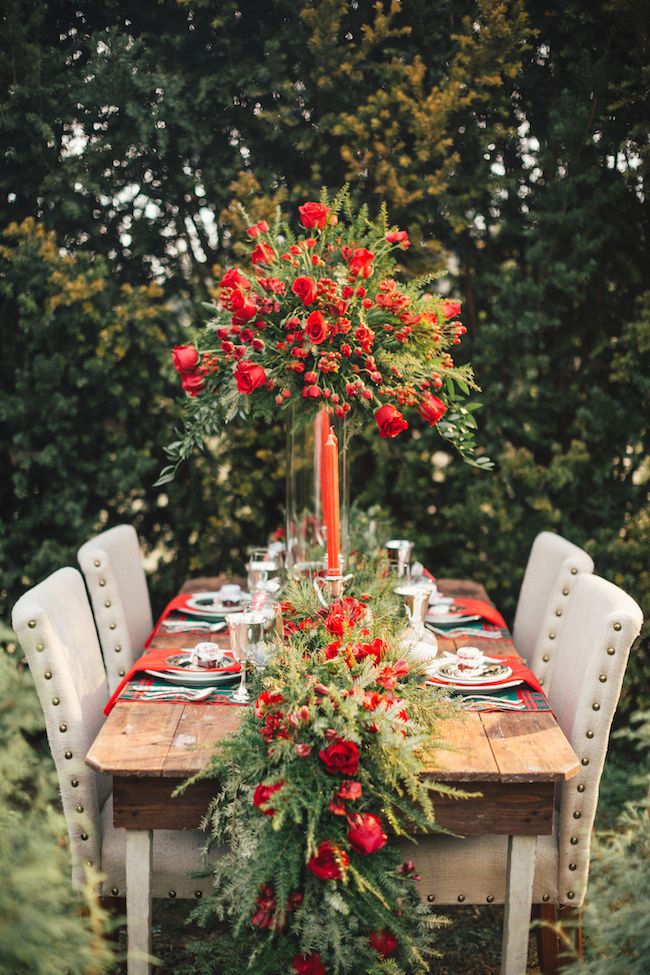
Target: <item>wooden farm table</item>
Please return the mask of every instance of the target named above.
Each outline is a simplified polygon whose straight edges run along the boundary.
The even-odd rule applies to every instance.
[[[464,835],[508,834],[507,881],[501,975],[525,975],[537,835],[552,834],[556,787],[577,773],[580,763],[551,712],[502,712],[467,712],[444,723],[445,748],[433,748],[427,758],[425,776],[482,794],[464,801],[435,797],[436,820],[442,825]],[[140,958],[151,951],[151,869],[152,829],[197,829],[215,789],[212,781],[199,781],[174,800],[170,797],[177,785],[206,766],[217,743],[237,729],[243,713],[240,707],[184,703],[150,704],[140,701],[120,701],[115,705],[87,755],[86,762],[96,770],[113,776],[114,826],[126,828],[127,918],[129,949],[129,975],[148,975],[150,967]],[[438,587],[449,596],[488,599],[483,586],[463,580],[438,580]],[[471,643],[492,654],[518,656],[511,639],[483,639],[472,634]],[[181,592],[213,591],[224,579],[205,578],[187,581]],[[178,646],[178,635],[161,634],[151,643],[154,648]],[[440,650],[452,650],[468,640],[438,637]]]

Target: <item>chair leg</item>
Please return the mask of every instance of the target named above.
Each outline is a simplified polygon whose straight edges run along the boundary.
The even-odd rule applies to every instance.
[[[565,938],[568,942],[568,949],[560,956],[560,971],[576,960],[581,960],[583,956],[582,921],[582,911],[578,908],[574,908],[570,906],[562,906],[559,911],[560,917],[560,921]]]
[[[582,959],[582,911],[566,906],[558,908],[551,904],[536,905],[536,914],[540,922],[537,932],[537,942],[539,963],[543,975],[559,975],[577,959]]]
[[[537,930],[537,944],[539,964],[543,975],[559,975],[559,956],[558,917],[556,905],[550,904],[536,905],[536,912],[539,922]]]

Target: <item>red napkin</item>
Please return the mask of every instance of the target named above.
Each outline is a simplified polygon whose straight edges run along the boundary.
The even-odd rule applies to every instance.
[[[537,678],[529,669],[523,661],[517,658],[509,657],[501,657],[490,655],[490,660],[496,660],[512,669],[512,674],[500,681],[495,681],[488,686],[495,687],[501,684],[509,683],[515,680],[522,680],[533,690],[543,693],[542,688]],[[450,687],[449,683],[441,681],[437,681],[434,676],[427,677],[427,683],[434,683],[438,686],[443,687],[443,686]],[[479,694],[483,685],[473,683],[464,687],[473,686]],[[462,684],[462,680],[459,678],[456,683]]]
[[[185,610],[186,606],[190,594],[185,593],[175,597],[167,604],[150,635],[143,646],[147,648],[156,636],[162,623],[172,612]]]
[[[104,710],[105,715],[109,714],[124,687],[137,673],[147,670],[165,670],[180,673],[187,673],[186,668],[169,666],[166,661],[175,651],[169,648],[149,650],[138,659],[124,677],[110,698]],[[235,674],[240,672],[241,666],[239,662],[234,661],[232,665],[223,668],[215,669],[205,668],[206,674],[211,672],[223,674],[230,673]]]
[[[485,600],[466,598],[454,598],[453,605],[460,607],[462,611],[457,614],[458,616],[469,615],[479,616],[483,619],[503,629],[508,629],[504,619],[497,609]],[[431,615],[431,620],[435,623],[435,615]],[[450,612],[450,616],[456,615],[456,612]]]

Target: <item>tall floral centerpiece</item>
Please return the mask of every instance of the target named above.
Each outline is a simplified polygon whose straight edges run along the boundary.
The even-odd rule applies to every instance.
[[[250,254],[245,266],[229,268],[218,283],[218,297],[208,308],[210,316],[195,343],[175,347],[172,357],[188,400],[183,434],[166,449],[171,463],[162,472],[159,483],[165,483],[202,438],[218,433],[239,414],[246,418],[286,416],[288,422],[290,451],[287,517],[290,561],[318,557],[326,536],[322,479],[323,432],[332,433],[339,448],[340,484],[346,485],[345,448],[351,431],[372,425],[381,438],[395,438],[414,424],[432,426],[470,462],[479,467],[490,466],[487,457],[474,458],[475,402],[465,402],[476,386],[470,365],[456,365],[452,354],[465,333],[458,302],[435,295],[429,288],[435,274],[400,283],[398,256],[410,247],[409,233],[390,224],[384,206],[373,221],[364,206],[355,213],[345,188],[332,201],[326,196],[298,207],[300,234],[278,216],[272,226],[264,219],[247,227]],[[346,545],[346,498],[343,490],[341,551],[343,567]],[[296,444],[303,444],[303,457],[296,457]]]

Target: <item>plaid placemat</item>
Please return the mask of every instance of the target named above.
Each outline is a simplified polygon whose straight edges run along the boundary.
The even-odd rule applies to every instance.
[[[162,679],[151,676],[140,677],[126,684],[119,696],[119,701],[145,701],[149,703],[171,703],[214,704],[237,705],[237,702],[229,701],[229,696],[239,681],[239,675],[235,675],[232,681],[210,689],[210,695],[198,701],[192,701],[188,691],[184,688],[178,687]],[[148,696],[153,691],[165,691],[170,695],[163,697]],[[207,691],[208,688],[191,687],[191,692]]]
[[[516,710],[525,711],[552,711],[543,693],[526,687],[517,687],[489,693],[490,702],[478,702],[472,703],[467,699],[465,709],[470,710],[490,711],[509,710],[508,708],[500,708],[500,703],[520,704],[524,706]],[[456,699],[462,702],[466,695],[457,695]],[[476,693],[481,693],[478,687]]]

